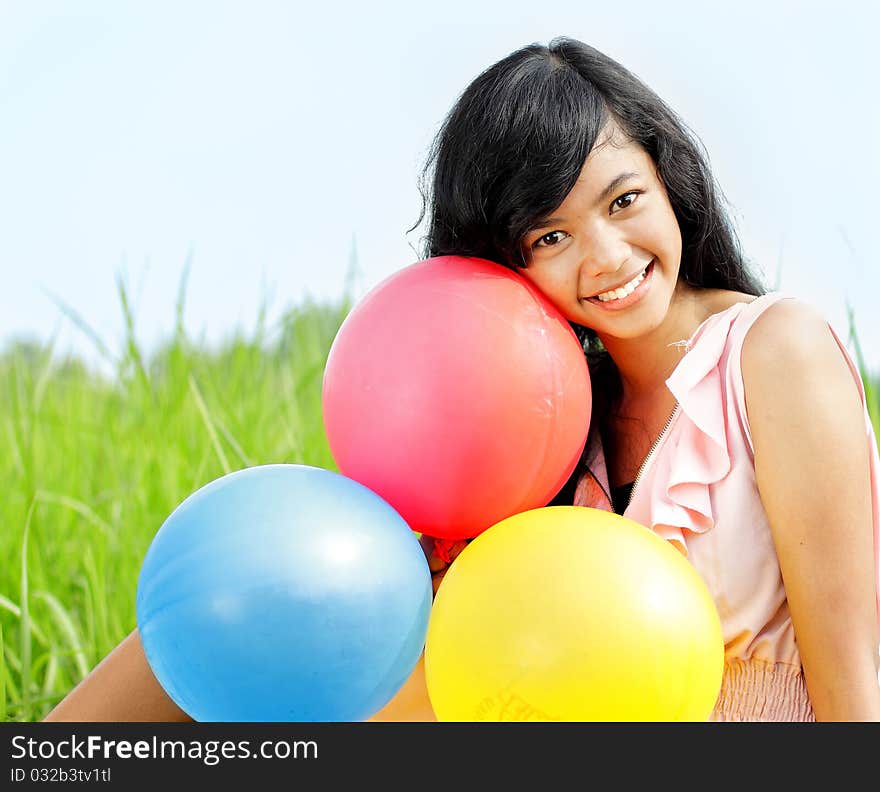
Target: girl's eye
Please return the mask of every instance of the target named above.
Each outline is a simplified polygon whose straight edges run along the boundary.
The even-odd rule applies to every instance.
[[[619,210],[627,208],[634,202],[639,194],[639,191],[631,191],[622,195],[613,201],[610,208],[610,213],[612,214],[616,213],[615,209]]]
[[[551,247],[557,245],[568,235],[564,232],[560,231],[554,231],[544,235],[534,242],[532,246],[533,248],[544,247]]]

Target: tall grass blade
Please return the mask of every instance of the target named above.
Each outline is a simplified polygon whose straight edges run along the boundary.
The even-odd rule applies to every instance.
[[[21,598],[21,605],[20,620],[21,624],[20,639],[21,667],[21,699],[22,719],[29,719],[31,715],[31,676],[31,623],[29,605],[28,567],[27,557],[30,531],[33,515],[37,501],[36,494],[31,500],[26,519],[23,537],[21,556],[21,582],[20,586]]]
[[[215,418],[217,428],[224,438],[234,450],[245,467],[250,467],[255,464],[244,451],[236,439],[232,434],[220,421]]]
[[[70,306],[65,303],[61,298],[44,288],[43,291],[55,304],[58,309],[79,329],[87,336],[94,345],[102,357],[109,362],[115,365],[117,362],[114,357],[99,336],[89,324]]]
[[[191,373],[189,376],[189,385],[194,397],[203,421],[207,429],[216,454],[219,458],[222,469],[227,474],[231,472],[231,468],[220,444],[215,427],[194,377]]]
[[[74,511],[96,527],[109,537],[112,533],[112,527],[98,515],[86,504],[72,497],[43,490],[38,490],[35,497],[40,501],[45,503],[61,505]]]
[[[150,390],[149,378],[140,351],[136,342],[134,324],[134,318],[129,301],[127,291],[121,275],[117,274],[117,290],[121,301],[126,329],[126,349],[128,358],[134,365],[138,376],[147,391]]]
[[[21,609],[5,596],[0,595],[0,608],[8,611],[21,621],[21,617],[22,613]],[[31,621],[30,626],[31,633],[35,641],[43,647],[47,647],[49,643],[47,638],[37,624]]]
[[[180,280],[175,308],[175,337],[178,341],[183,339],[185,335],[184,324],[184,312],[188,282],[191,270],[193,251],[191,247],[187,254],[182,271]]]
[[[24,460],[13,421],[10,419],[6,419],[5,424],[10,443],[11,457],[14,461],[16,471],[19,476],[24,477],[26,472]]]
[[[59,664],[55,653],[51,652],[48,656],[47,665],[43,683],[41,690],[41,696],[40,701],[50,700],[53,698],[52,693],[58,685],[58,674]]]
[[[6,722],[8,710],[6,686],[6,681],[8,674],[5,659],[5,649],[2,625],[0,622],[0,720]]]
[[[57,326],[46,348],[46,360],[38,376],[34,387],[32,405],[32,409],[34,416],[38,413],[46,391],[49,382],[53,367],[53,355],[59,329]]]
[[[71,649],[78,672],[81,677],[85,677],[90,669],[81,638],[69,613],[55,596],[49,592],[41,590],[33,593],[35,597],[45,602],[55,622]]]

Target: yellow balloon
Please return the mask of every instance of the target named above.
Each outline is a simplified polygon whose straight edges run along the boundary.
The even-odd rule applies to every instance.
[[[501,521],[477,536],[454,561],[437,591],[428,626],[425,648],[426,683],[432,707],[439,721],[706,721],[714,706],[720,689],[724,659],[724,646],[719,616],[707,587],[691,564],[675,547],[640,524],[616,514],[588,507],[560,506],[532,509]]]

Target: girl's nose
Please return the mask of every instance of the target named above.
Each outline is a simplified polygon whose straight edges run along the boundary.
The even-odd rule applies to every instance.
[[[585,280],[592,281],[603,276],[610,275],[624,268],[632,253],[630,245],[618,236],[614,235],[606,235],[604,236],[593,236],[583,246],[580,269],[580,276],[583,283]]]

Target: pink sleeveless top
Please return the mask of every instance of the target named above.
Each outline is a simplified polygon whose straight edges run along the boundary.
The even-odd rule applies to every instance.
[[[689,340],[680,343],[686,351],[666,383],[678,403],[667,426],[644,465],[624,515],[648,527],[677,546],[693,564],[709,588],[720,615],[725,645],[725,666],[720,694],[710,721],[806,721],[815,720],[804,678],[782,578],[767,518],[756,485],[752,444],[747,417],[740,359],[744,337],[756,318],[777,301],[793,298],[774,291],[747,303],[739,303],[705,320]],[[592,434],[584,456],[592,472],[581,475],[574,498],[574,504],[613,510],[606,494],[611,491],[598,433]],[[837,334],[830,328],[858,386],[863,405],[866,439],[870,447],[875,570],[880,570],[880,461],[877,443],[867,411],[861,376]],[[875,585],[880,596],[880,577]]]

